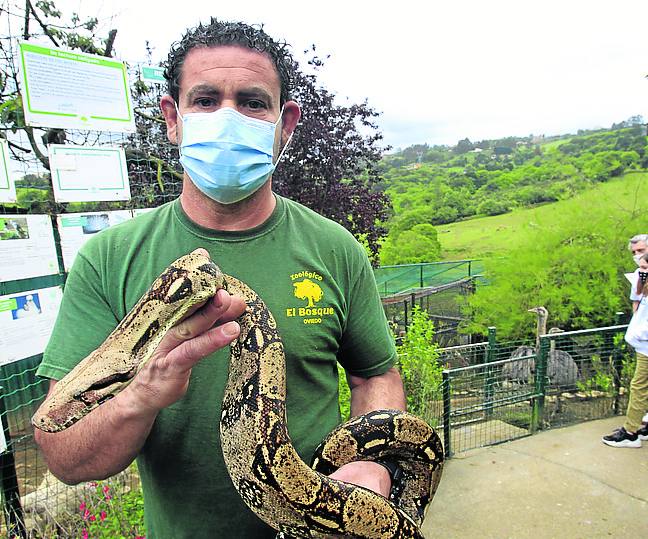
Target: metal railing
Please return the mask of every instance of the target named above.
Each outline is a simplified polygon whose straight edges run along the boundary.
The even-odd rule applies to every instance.
[[[541,335],[535,344],[497,342],[495,328],[490,328],[487,342],[441,349],[439,360],[450,366],[443,371],[442,396],[442,416],[435,421],[443,433],[446,456],[470,449],[499,443],[530,435],[540,430],[618,414],[624,412],[634,363],[634,354],[625,344],[622,337],[627,325],[615,325],[606,327]]]

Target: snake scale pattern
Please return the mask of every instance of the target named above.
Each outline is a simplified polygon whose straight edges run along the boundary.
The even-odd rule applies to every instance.
[[[255,514],[279,532],[278,538],[307,538],[348,537],[374,539],[401,538],[422,538],[420,526],[440,480],[443,464],[443,449],[437,433],[420,418],[399,410],[379,410],[353,418],[333,431],[318,448],[311,467],[301,460],[291,442],[286,425],[285,396],[285,360],[282,343],[272,314],[255,292],[239,280],[223,274],[202,248],[172,262],[98,349],[91,353],[60,381],[32,418],[33,426],[48,432],[63,431],[123,389],[148,360],[167,331],[221,288],[246,299],[247,309],[239,319],[241,333],[231,346],[229,373],[222,406],[220,426],[223,456],[232,482],[246,504]],[[388,499],[361,487],[332,479],[328,475],[344,464],[356,460],[376,460],[387,459],[398,464],[404,474]]]

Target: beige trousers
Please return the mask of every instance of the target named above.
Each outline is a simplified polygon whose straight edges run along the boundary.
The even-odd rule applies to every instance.
[[[642,425],[642,419],[648,408],[648,356],[637,353],[636,369],[630,387],[630,394],[624,427],[629,432],[636,432]]]

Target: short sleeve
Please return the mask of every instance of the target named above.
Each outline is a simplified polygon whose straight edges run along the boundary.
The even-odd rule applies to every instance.
[[[44,354],[42,362],[37,371],[38,376],[59,380],[91,352],[99,346],[111,332],[119,321],[110,307],[104,295],[100,275],[84,255],[79,252],[66,281],[63,298],[54,328]]]
[[[338,360],[349,374],[366,378],[384,373],[396,363],[397,357],[394,339],[390,331],[378,291],[374,275],[367,257],[364,253],[357,276],[351,287],[349,303],[349,310],[346,326],[342,338]]]
[[[635,273],[629,274],[628,279],[630,280],[631,286],[630,293],[630,297],[629,295],[631,301],[639,301],[643,298],[643,294],[637,294],[636,291],[637,287],[637,283],[639,279],[638,271],[633,272]]]

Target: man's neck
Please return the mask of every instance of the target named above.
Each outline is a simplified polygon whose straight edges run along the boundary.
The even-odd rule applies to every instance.
[[[272,192],[270,180],[251,196],[237,203],[224,205],[212,200],[195,187],[191,180],[185,177],[180,201],[185,212],[189,218],[197,224],[209,229],[225,231],[237,231],[248,230],[264,223],[271,215],[276,205],[276,201]]]

